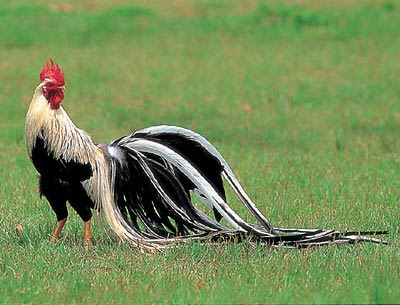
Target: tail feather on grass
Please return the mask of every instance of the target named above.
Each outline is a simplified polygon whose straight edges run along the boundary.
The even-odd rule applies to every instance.
[[[112,212],[119,216],[122,233],[142,245],[158,248],[166,247],[181,241],[192,240],[208,241],[249,239],[250,241],[274,247],[300,248],[333,244],[362,242],[387,243],[376,236],[386,234],[385,231],[340,232],[336,230],[281,228],[273,227],[248,196],[225,160],[212,144],[195,132],[175,126],[157,126],[144,129],[122,138],[118,139],[107,145],[108,161],[113,170],[111,176],[115,205]],[[228,205],[222,178],[227,181],[230,187],[256,220],[256,224],[245,221]],[[214,217],[209,216],[195,205],[190,197],[192,191],[200,202],[213,211]],[[220,224],[223,218],[229,225]]]

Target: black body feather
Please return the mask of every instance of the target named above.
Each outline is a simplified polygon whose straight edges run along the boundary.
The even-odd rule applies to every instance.
[[[46,197],[55,213],[58,220],[65,219],[68,215],[66,204],[68,201],[84,222],[87,221],[92,217],[91,209],[94,208],[94,204],[88,196],[81,183],[83,181],[90,178],[92,174],[92,170],[89,164],[82,164],[72,161],[66,161],[55,158],[53,154],[49,152],[42,138],[37,137],[32,152],[31,158],[36,170],[40,173],[39,182],[39,187],[40,195]]]

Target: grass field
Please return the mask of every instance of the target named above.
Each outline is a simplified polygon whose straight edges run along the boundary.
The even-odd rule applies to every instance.
[[[34,6],[27,1],[19,0],[0,4],[0,304],[11,304],[226,303],[398,303],[400,299],[399,201],[400,193],[400,4],[396,1],[205,1],[185,0],[162,1],[128,0],[100,1],[36,1]],[[26,154],[24,140],[24,118],[43,63],[52,56],[65,71],[68,90],[63,105],[78,126],[90,133],[95,141],[108,141],[149,125],[174,124],[196,130],[208,138],[225,156],[249,194],[275,226],[334,228],[344,230],[389,230],[389,246],[363,244],[303,250],[273,250],[247,244],[202,245],[190,243],[152,255],[141,253],[126,244],[105,236],[97,227],[94,231],[94,245],[87,253],[82,246],[83,225],[73,211],[59,243],[50,245],[49,238],[57,220],[46,201],[37,195],[37,175]],[[247,218],[243,207],[233,200],[232,205]]]

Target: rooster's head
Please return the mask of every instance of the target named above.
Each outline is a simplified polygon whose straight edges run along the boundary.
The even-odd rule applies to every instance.
[[[50,58],[50,62],[46,62],[46,63],[42,70],[40,74],[40,82],[44,83],[43,87],[43,94],[48,101],[52,109],[58,109],[60,106],[60,104],[64,98],[65,82],[64,78],[64,74],[61,70],[59,66]]]

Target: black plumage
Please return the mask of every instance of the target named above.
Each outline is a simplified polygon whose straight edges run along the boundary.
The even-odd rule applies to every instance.
[[[42,175],[57,177],[63,180],[68,181],[79,181],[81,182],[88,179],[92,176],[92,171],[91,167],[88,163],[84,164],[71,160],[67,161],[60,158],[56,158],[52,152],[46,146],[45,142],[42,138],[38,136],[35,141],[34,146],[32,150],[31,157],[32,162],[38,172]]]
[[[39,189],[40,195],[46,197],[56,215],[58,221],[67,217],[68,213],[66,205],[68,201],[84,222],[91,219],[92,215],[91,209],[94,208],[94,204],[82,186],[81,182],[88,179],[92,176],[92,171],[89,164],[83,164],[72,161],[65,161],[61,159],[56,159],[52,153],[48,151],[42,138],[37,137],[32,151],[32,155],[31,159],[36,169],[40,173],[39,182]]]

